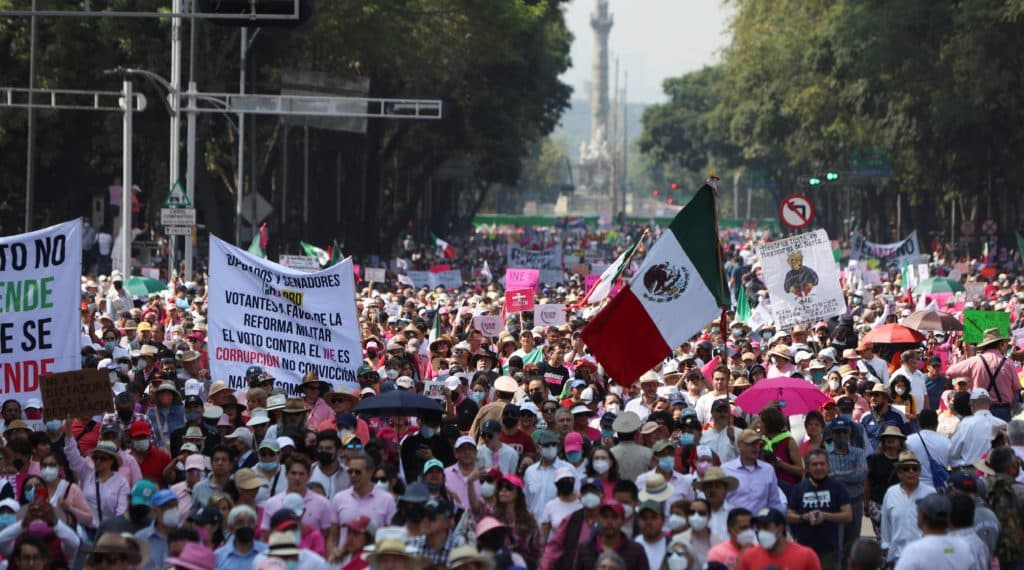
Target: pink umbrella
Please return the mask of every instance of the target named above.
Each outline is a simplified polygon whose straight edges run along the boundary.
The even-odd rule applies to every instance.
[[[799,378],[785,377],[775,377],[759,381],[739,395],[734,403],[746,413],[757,413],[770,404],[777,403],[785,416],[804,414],[810,411],[819,409],[823,404],[829,401],[829,397],[811,382]]]

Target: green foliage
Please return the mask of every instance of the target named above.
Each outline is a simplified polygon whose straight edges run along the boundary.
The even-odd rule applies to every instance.
[[[641,149],[652,158],[699,170],[713,155],[716,168],[742,168],[764,173],[778,188],[789,187],[802,175],[848,171],[852,154],[868,149],[881,149],[891,160],[895,176],[882,180],[866,180],[844,175],[830,185],[818,185],[824,191],[844,184],[861,193],[860,220],[873,224],[878,234],[894,232],[896,193],[908,199],[913,208],[904,208],[904,226],[937,231],[948,228],[949,203],[955,200],[961,208],[984,207],[988,200],[1002,205],[991,212],[1007,230],[1017,223],[1019,205],[1017,182],[1024,173],[1018,157],[1024,149],[1024,138],[1016,126],[1024,119],[1022,4],[1019,0],[816,0],[733,0],[732,40],[720,64],[665,81],[669,101],[645,112]]]

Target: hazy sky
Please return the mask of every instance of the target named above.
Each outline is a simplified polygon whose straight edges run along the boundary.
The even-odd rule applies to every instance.
[[[609,91],[614,85],[614,57],[619,57],[620,69],[629,72],[627,97],[632,102],[660,102],[665,99],[660,86],[665,78],[682,74],[718,61],[721,49],[727,42],[725,27],[730,11],[718,0],[609,0],[609,10],[614,18],[609,41],[610,62],[609,77]],[[575,88],[573,98],[583,98],[586,92],[584,87],[591,77],[594,35],[590,25],[590,14],[596,10],[596,0],[573,0],[567,10],[567,22],[575,37],[571,53],[573,65],[562,78]]]

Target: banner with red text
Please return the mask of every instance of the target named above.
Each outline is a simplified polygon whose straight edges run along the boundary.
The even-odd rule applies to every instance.
[[[290,395],[298,395],[297,388],[306,372],[315,372],[320,379],[335,387],[359,388],[356,372],[361,363],[360,330],[356,314],[354,272],[350,258],[323,270],[311,273],[286,267],[251,255],[211,235],[210,252],[208,319],[211,374],[213,378],[226,380],[231,388],[245,389],[244,374],[249,366],[258,365],[275,378],[274,388],[284,388]]]

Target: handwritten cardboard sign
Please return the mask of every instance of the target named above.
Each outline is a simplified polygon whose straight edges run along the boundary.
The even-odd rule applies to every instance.
[[[57,419],[62,420],[70,416],[91,416],[114,411],[112,390],[108,370],[86,369],[41,376],[41,398],[43,403],[45,420]]]
[[[968,343],[977,343],[982,341],[985,330],[991,328],[997,328],[1003,337],[1009,337],[1010,321],[1010,313],[1003,311],[989,311],[965,310],[963,313],[963,323],[964,327],[963,336],[964,341]]]

